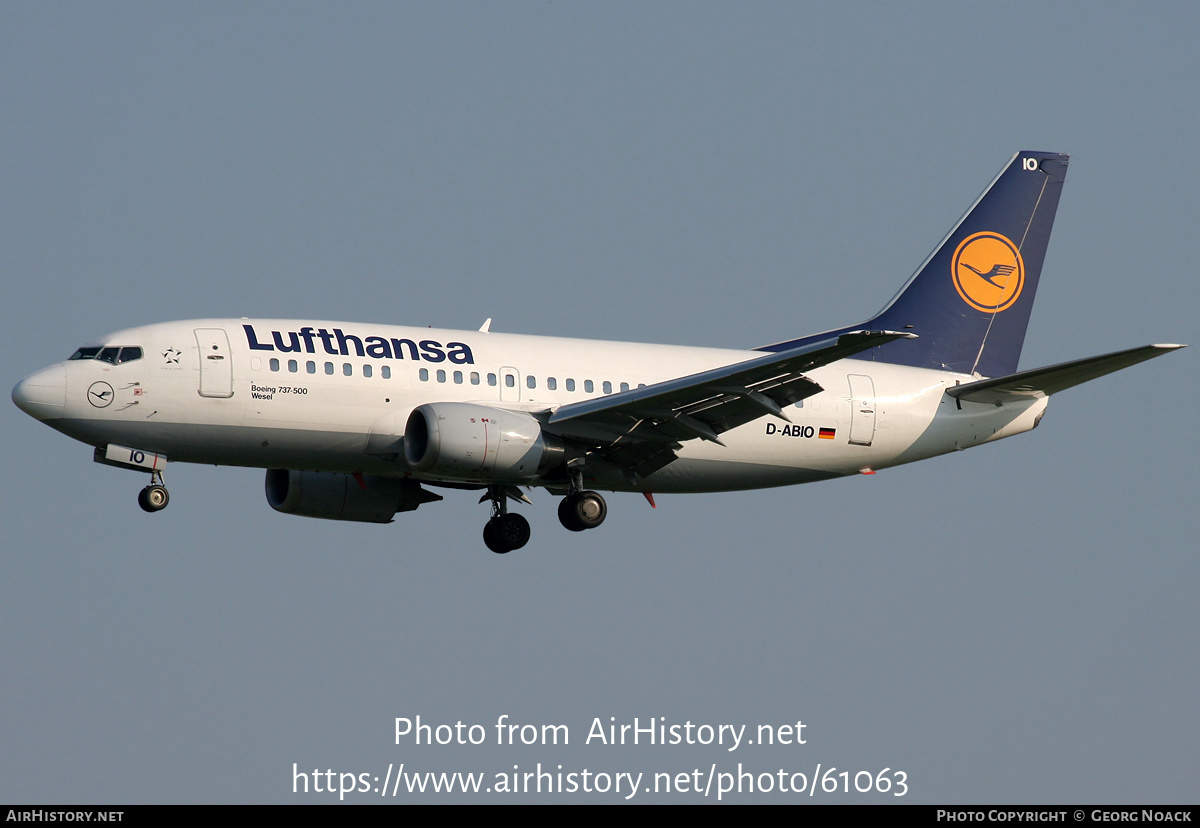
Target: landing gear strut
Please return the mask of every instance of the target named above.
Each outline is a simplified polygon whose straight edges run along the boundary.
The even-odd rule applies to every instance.
[[[485,526],[483,532],[484,544],[492,551],[498,554],[503,554],[522,547],[529,541],[531,534],[529,523],[523,516],[517,513],[507,513],[507,492],[505,486],[490,486],[487,497],[492,501],[492,516]]]
[[[151,475],[151,483],[140,491],[138,497],[138,504],[145,511],[151,513],[165,509],[169,502],[169,494],[162,480],[161,472],[153,471]]]
[[[571,484],[569,492],[559,504],[558,515],[560,522],[568,530],[577,532],[595,528],[602,524],[607,514],[606,504],[602,496],[596,492],[583,490],[583,475],[581,466],[571,468]]]

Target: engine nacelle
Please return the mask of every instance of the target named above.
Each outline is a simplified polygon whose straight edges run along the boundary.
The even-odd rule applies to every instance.
[[[425,490],[416,481],[371,475],[357,476],[341,473],[267,469],[265,481],[266,498],[272,508],[280,512],[324,519],[384,523],[391,523],[395,512],[415,510],[421,503],[442,500],[441,496]]]
[[[540,421],[526,413],[473,404],[448,402],[421,405],[412,411],[405,427],[404,446],[406,460],[415,471],[449,479],[466,481],[517,480],[533,480],[564,461],[564,446],[552,435],[543,434]]]

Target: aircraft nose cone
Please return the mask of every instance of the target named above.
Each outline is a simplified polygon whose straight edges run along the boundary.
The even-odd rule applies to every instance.
[[[12,390],[12,401],[22,410],[31,416],[42,421],[58,419],[63,416],[66,394],[66,371],[62,365],[54,365],[25,377]]]

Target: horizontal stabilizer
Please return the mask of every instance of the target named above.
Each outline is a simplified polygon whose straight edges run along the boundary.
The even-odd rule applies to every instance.
[[[1156,344],[1087,358],[948,388],[945,393],[960,400],[999,404],[1012,401],[1017,397],[1044,397],[1183,347],[1176,344]]]

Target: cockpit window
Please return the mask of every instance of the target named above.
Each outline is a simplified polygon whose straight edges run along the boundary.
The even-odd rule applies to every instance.
[[[140,359],[144,356],[142,347],[94,346],[79,348],[68,360],[88,360],[93,359],[115,365]]]

